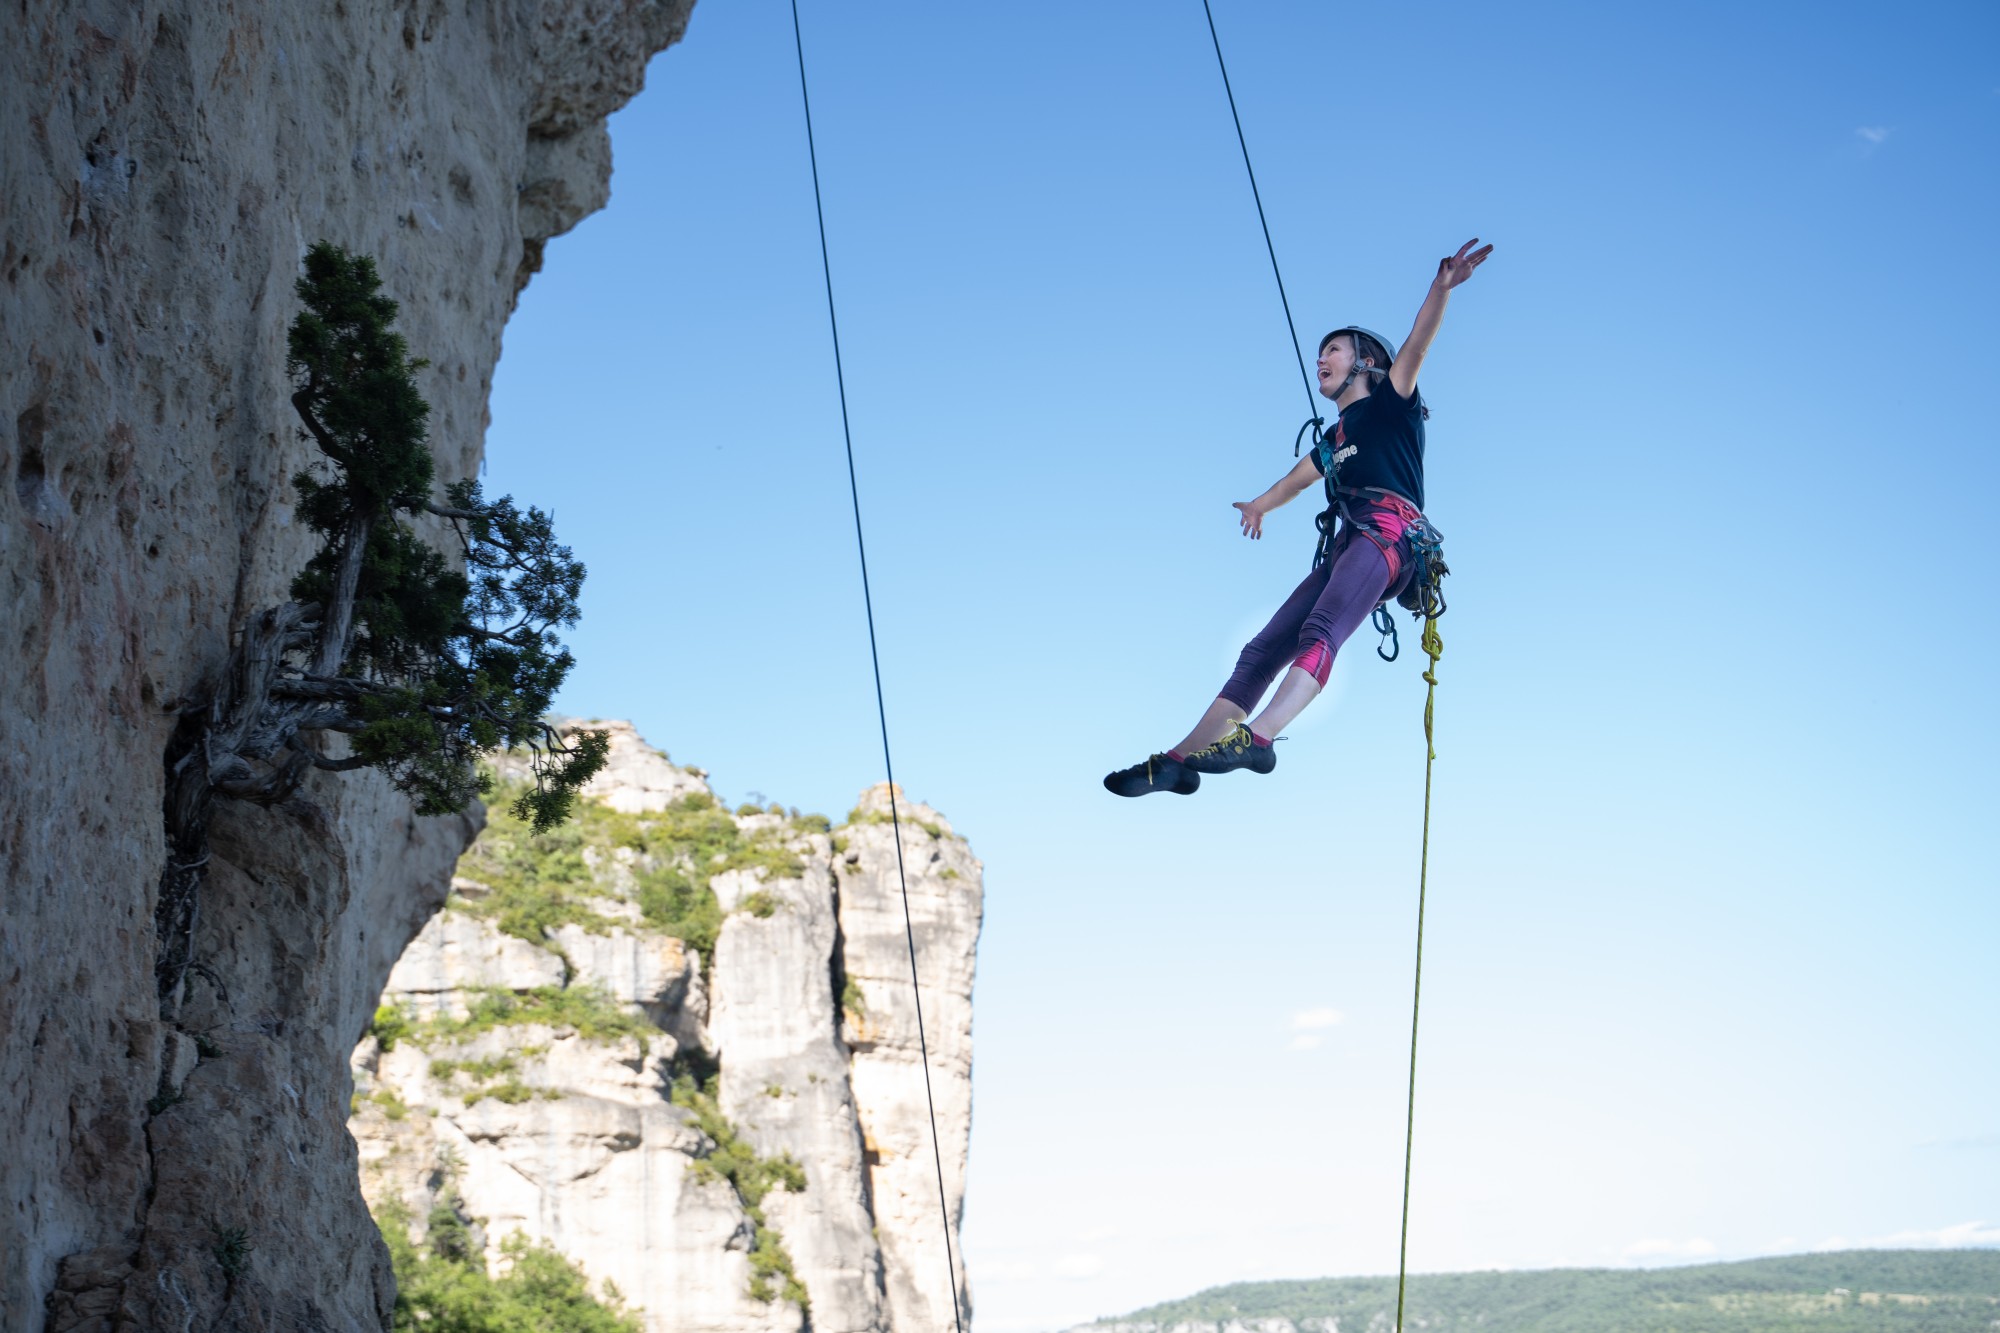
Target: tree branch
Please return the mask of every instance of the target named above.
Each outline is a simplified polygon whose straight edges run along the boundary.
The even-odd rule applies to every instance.
[[[314,661],[314,675],[335,676],[345,657],[348,638],[352,628],[354,604],[371,528],[371,518],[364,514],[356,514],[349,522],[334,585],[324,619],[318,653]]]
[[[356,702],[378,691],[371,688],[367,683],[352,678],[307,676],[286,677],[274,683],[270,691],[274,697],[298,700],[326,702]]]
[[[368,766],[369,762],[366,758],[359,756],[351,756],[341,759],[330,759],[302,746],[294,737],[288,744],[292,751],[307,758],[315,768],[323,771],[340,772],[352,771]]]
[[[351,454],[339,445],[316,417],[310,405],[312,394],[311,387],[298,389],[292,396],[291,401],[297,413],[322,451],[345,468],[351,464]]]

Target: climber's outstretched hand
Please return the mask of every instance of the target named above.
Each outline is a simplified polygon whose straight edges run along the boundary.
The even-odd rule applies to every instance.
[[[1436,281],[1439,286],[1448,290],[1466,281],[1472,273],[1492,252],[1494,247],[1489,244],[1474,251],[1473,247],[1479,245],[1476,237],[1464,244],[1455,255],[1441,260]]]

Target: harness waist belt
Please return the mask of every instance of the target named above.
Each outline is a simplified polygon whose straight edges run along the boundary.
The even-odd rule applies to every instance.
[[[1357,488],[1351,487],[1335,487],[1336,494],[1366,499],[1371,498],[1391,499],[1400,502],[1421,513],[1421,508],[1407,497],[1386,488],[1370,487]]]

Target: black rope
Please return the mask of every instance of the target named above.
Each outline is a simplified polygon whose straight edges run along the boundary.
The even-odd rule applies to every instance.
[[[884,698],[855,467],[820,186],[811,121],[805,61],[797,0],[791,0],[791,5],[826,290],[849,478],[878,712],[891,811],[920,1046],[953,1309],[955,1329],[963,1333],[956,1265],[951,1242],[951,1225],[942,1166],[923,1017],[913,925],[910,910]]]
[[[1256,182],[1249,152],[1230,84],[1209,1],[1202,1],[1230,109],[1272,266],[1302,382],[1308,399],[1309,425],[1316,427],[1321,424],[1312,381],[1306,369],[1294,319],[1289,307],[1274,246]],[[1314,437],[1317,444],[1318,433],[1315,429]]]

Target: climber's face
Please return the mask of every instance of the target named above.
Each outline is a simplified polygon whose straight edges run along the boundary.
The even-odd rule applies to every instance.
[[[1337,334],[1321,347],[1317,364],[1319,393],[1330,399],[1335,397],[1352,369],[1354,358],[1354,341],[1351,334]]]

